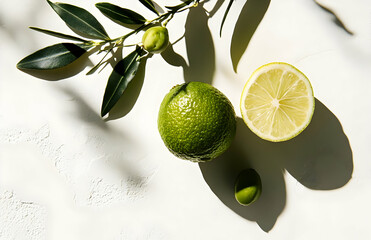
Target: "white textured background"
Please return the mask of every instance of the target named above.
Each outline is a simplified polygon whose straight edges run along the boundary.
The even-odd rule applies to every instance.
[[[203,7],[214,15],[210,20],[201,8],[194,9],[187,20],[187,12],[178,15],[168,24],[172,43],[180,38],[187,28],[186,35],[162,56],[158,55],[151,57],[137,79],[130,84],[119,105],[111,113],[108,119],[102,120],[99,115],[101,101],[111,68],[107,67],[99,74],[84,76],[90,67],[83,69],[70,68],[66,71],[30,75],[16,69],[15,64],[25,56],[41,48],[62,41],[27,29],[31,25],[72,34],[45,1],[31,0],[0,1],[0,240],[85,239],[129,240],[146,239],[156,240],[179,239],[370,239],[369,220],[371,212],[371,164],[370,160],[371,84],[371,2],[367,0],[321,0],[322,5],[334,11],[347,29],[340,27],[334,22],[334,16],[311,0],[251,0],[244,6],[245,1],[235,1],[224,27],[223,35],[219,38],[219,27],[228,1],[209,1]],[[286,143],[272,144],[256,138],[238,118],[237,138],[230,150],[221,157],[208,164],[197,164],[180,160],[170,154],[164,146],[157,131],[157,113],[161,100],[173,85],[187,81],[203,81],[211,83],[229,97],[239,117],[239,99],[244,83],[252,72],[259,66],[272,61],[283,61],[293,64],[306,74],[311,81],[317,99],[314,118],[308,129],[296,138]],[[233,182],[238,172],[247,167],[253,167],[261,174],[263,185],[263,193],[259,201],[248,207],[241,207],[233,200]],[[67,0],[66,2],[86,8],[96,16],[113,38],[124,34],[126,30],[108,20],[95,9],[92,1]],[[111,0],[116,4],[137,10],[150,18],[154,16],[137,1]],[[241,58],[235,73],[231,59],[231,52],[235,60]],[[179,1],[157,0],[159,4],[173,5]],[[93,56],[86,63],[91,66],[100,59]],[[220,5],[219,11],[212,11],[216,2]]]

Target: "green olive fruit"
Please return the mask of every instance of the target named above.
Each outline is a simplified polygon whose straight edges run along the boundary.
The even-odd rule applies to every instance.
[[[261,194],[262,190],[262,186],[260,177],[258,173],[253,169],[247,169],[243,171],[242,171],[237,178],[235,185],[235,197],[238,202],[242,205],[246,206],[254,202],[258,199]]]
[[[142,42],[144,49],[151,53],[160,53],[164,51],[167,47],[169,43],[169,38],[168,31],[166,27],[158,26],[157,26],[147,29],[142,38]]]

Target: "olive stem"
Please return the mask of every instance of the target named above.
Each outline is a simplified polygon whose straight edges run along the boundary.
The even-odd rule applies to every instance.
[[[108,54],[110,52],[115,48],[118,47],[124,47],[135,46],[139,44],[123,45],[123,43],[126,38],[143,30],[157,22],[162,23],[163,26],[166,26],[169,21],[173,18],[176,13],[179,13],[187,10],[194,7],[197,7],[200,1],[201,0],[188,0],[168,11],[153,19],[146,22],[137,28],[130,32],[122,36],[112,39],[102,40],[104,41],[89,43],[97,46],[101,46],[105,44],[109,43],[109,45],[106,49],[100,50],[102,51],[106,51],[107,53],[99,63],[99,65]],[[190,6],[188,5],[193,4]]]
[[[106,53],[98,63],[91,69],[85,74],[88,75],[89,75],[93,73],[93,71],[94,73],[96,69],[100,67],[103,61],[106,57],[113,49],[116,46],[113,46],[113,47],[107,50]]]
[[[126,38],[134,34],[139,32],[139,31],[143,30],[150,25],[156,22],[161,22],[165,20],[165,25],[171,20],[176,13],[182,12],[189,9],[193,7],[197,7],[200,0],[195,0],[192,6],[187,6],[187,5],[191,4],[194,1],[188,1],[183,3],[186,4],[187,4],[186,7],[184,8],[175,9],[167,12],[141,25],[141,26],[125,35],[111,40],[106,40],[110,42],[115,41],[118,43],[122,43]]]

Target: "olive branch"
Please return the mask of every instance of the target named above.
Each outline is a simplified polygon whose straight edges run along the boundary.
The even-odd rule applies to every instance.
[[[97,54],[105,52],[100,61],[87,72],[87,75],[94,73],[100,67],[108,62],[104,61],[111,52],[118,48],[129,47],[135,46],[135,50],[130,53],[116,63],[111,74],[108,79],[102,103],[101,112],[102,117],[108,113],[121,97],[130,82],[134,77],[143,59],[151,54],[143,47],[142,43],[138,43],[133,45],[124,45],[125,40],[131,36],[154,26],[159,25],[165,26],[176,14],[197,6],[201,0],[188,0],[174,6],[165,6],[166,11],[160,15],[155,6],[155,2],[150,0],[139,0],[141,4],[157,15],[154,19],[148,20],[140,14],[132,10],[121,7],[107,2],[103,2],[95,4],[99,11],[105,16],[116,23],[128,28],[135,29],[124,35],[116,38],[110,38],[105,29],[91,13],[84,9],[70,4],[62,3],[54,3],[48,0],[47,1],[51,7],[67,25],[71,29],[80,36],[79,37],[36,27],[30,27],[30,29],[49,35],[60,38],[73,41],[78,43],[59,43],[39,50],[27,56],[17,63],[17,68],[21,70],[51,70],[65,67],[78,59],[84,54],[94,49],[98,49]]]
[[[211,0],[183,0],[180,4],[173,6],[165,6],[161,15],[157,9],[163,10],[163,8],[152,0],[137,0],[155,15],[154,19],[149,20],[133,10],[125,8],[106,2],[95,3],[95,5],[102,14],[114,22],[126,28],[132,29],[126,35],[111,39],[104,28],[92,14],[84,9],[70,4],[62,3],[54,3],[49,0],[45,0],[74,33],[80,36],[74,36],[50,30],[34,27],[30,27],[30,29],[49,35],[63,39],[69,40],[74,42],[64,42],[43,48],[25,57],[17,64],[17,68],[24,71],[31,70],[49,70],[58,69],[66,66],[77,60],[86,53],[91,53],[95,52],[98,54],[104,53],[100,61],[85,74],[90,75],[97,71],[100,67],[104,68],[110,62],[106,60],[110,53],[114,53],[118,48],[135,47],[135,49],[117,62],[113,64],[113,70],[108,79],[101,108],[101,117],[105,116],[119,100],[127,87],[136,74],[139,67],[143,60],[152,54],[144,48],[142,42],[128,45],[124,44],[126,40],[131,36],[155,26],[159,25],[166,27],[167,23],[173,19],[174,15],[198,6]],[[246,48],[255,30],[269,5],[270,0],[261,0],[261,6],[251,6],[253,9],[247,13],[255,12],[257,19],[241,17],[242,13],[249,2],[245,0],[246,2],[233,32],[244,32],[240,34],[233,35],[231,43],[231,55],[233,66],[235,71],[240,58],[243,52]],[[221,36],[224,23],[231,8],[235,0],[227,0],[228,3],[220,25],[219,35]],[[334,21],[348,33],[352,34],[332,11],[324,7],[315,1],[319,6],[334,16]],[[211,18],[215,13],[226,0],[217,0],[213,10],[208,14]],[[245,24],[246,20],[249,24],[247,31]]]

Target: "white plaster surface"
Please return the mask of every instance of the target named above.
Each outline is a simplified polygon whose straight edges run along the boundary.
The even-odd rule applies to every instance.
[[[312,0],[255,0],[234,2],[220,38],[219,28],[225,10],[229,1],[208,1],[203,6],[192,11],[187,19],[188,11],[175,16],[168,26],[172,43],[181,38],[173,47],[174,53],[169,52],[148,59],[144,75],[131,83],[118,106],[112,110],[108,118],[102,119],[99,115],[101,103],[107,79],[112,69],[108,66],[98,73],[86,77],[86,73],[99,59],[95,55],[85,59],[88,66],[84,69],[72,68],[47,73],[29,74],[16,69],[16,63],[25,56],[41,48],[62,41],[30,30],[29,25],[73,34],[48,5],[46,1],[30,0],[0,1],[0,178],[0,240],[67,239],[112,240],[226,239],[370,239],[371,164],[370,160],[371,84],[369,71],[371,64],[371,4],[369,0],[340,1],[322,0],[317,2],[335,13],[346,28],[339,27],[334,20],[334,15],[322,8]],[[239,117],[239,98],[246,80],[257,67],[272,61],[281,61],[293,64],[308,76],[311,81],[317,101],[314,117],[307,130],[289,142],[274,144],[259,139],[251,133],[239,118],[236,138],[230,150],[211,163],[197,164],[178,159],[169,152],[163,144],[157,130],[157,112],[163,97],[173,85],[187,81],[206,81],[225,93],[232,103]],[[263,193],[259,201],[248,207],[239,206],[233,198],[233,182],[239,171],[251,166],[259,172],[263,183]],[[65,2],[84,7],[95,15],[112,37],[118,37],[128,31],[105,18],[94,6],[95,1],[66,0]],[[113,0],[109,2],[125,7],[136,9],[150,18],[155,16],[137,1],[123,1]],[[167,1],[157,0],[160,6],[178,4],[178,0]],[[209,20],[216,2],[222,5]],[[235,60],[241,58],[234,71],[231,55]],[[249,32],[257,26],[250,40]],[[187,34],[183,39],[185,26]]]

